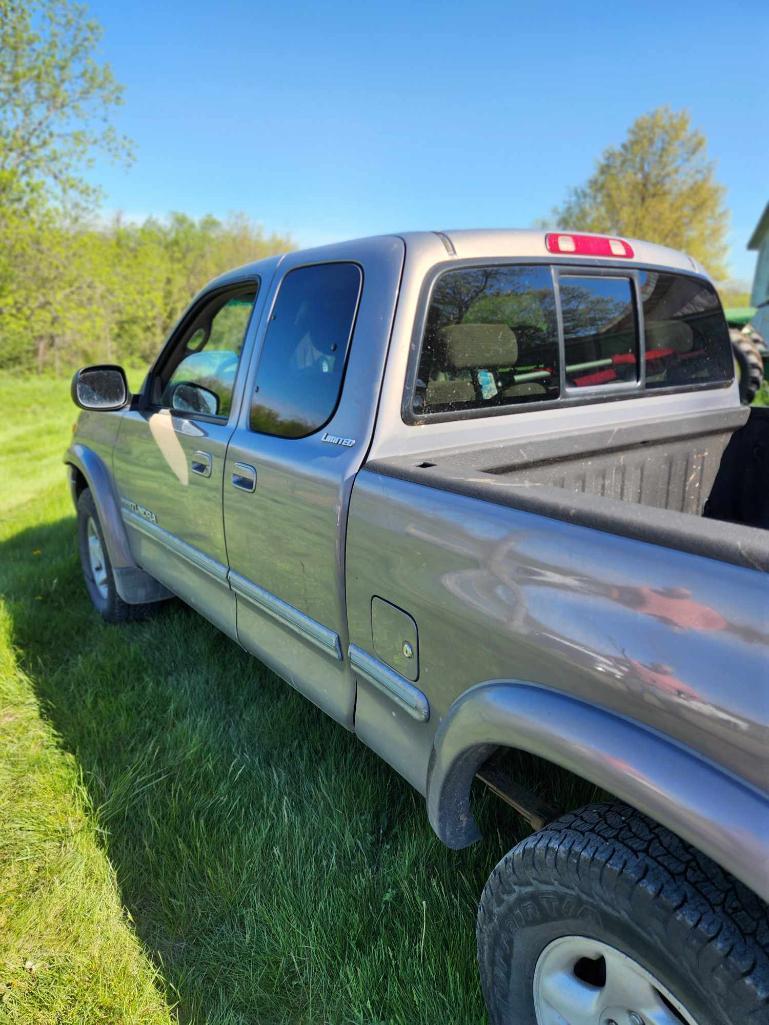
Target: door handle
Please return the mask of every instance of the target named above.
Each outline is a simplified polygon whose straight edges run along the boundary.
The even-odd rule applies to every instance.
[[[210,477],[212,470],[212,456],[206,452],[199,450],[194,452],[191,458],[191,471],[205,477]]]
[[[257,472],[254,466],[240,462],[235,462],[233,468],[231,479],[232,485],[244,491],[251,492],[255,490],[257,478]]]

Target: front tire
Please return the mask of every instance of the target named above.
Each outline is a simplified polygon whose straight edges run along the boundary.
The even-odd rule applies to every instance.
[[[128,604],[120,596],[116,587],[114,575],[97,510],[90,489],[85,488],[78,497],[77,508],[78,538],[80,560],[87,591],[93,605],[105,621],[112,623],[122,623],[146,618],[156,611],[157,605],[152,603]]]
[[[492,1025],[702,1025],[769,1025],[769,913],[758,897],[672,833],[623,804],[589,806],[569,814],[518,844],[497,866],[485,887],[479,908],[477,933],[480,974]]]

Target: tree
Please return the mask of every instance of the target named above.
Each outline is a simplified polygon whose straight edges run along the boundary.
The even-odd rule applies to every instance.
[[[119,216],[106,225],[96,214],[100,192],[85,176],[95,153],[102,151],[117,159],[129,157],[128,144],[116,134],[109,120],[122,95],[108,65],[95,61],[94,52],[102,31],[75,0],[0,0],[0,313],[0,369],[63,371],[89,360],[121,360],[133,365],[150,360],[184,307],[206,281],[235,265],[291,248],[291,240],[264,233],[244,215],[232,215],[223,222],[209,215],[198,220],[174,213],[165,223],[151,218],[141,225],[125,224]]]
[[[621,235],[643,239],[680,249],[699,260],[718,278],[725,277],[726,239],[728,215],[724,206],[725,190],[715,179],[714,164],[707,158],[707,144],[704,135],[691,127],[689,113],[662,107],[638,118],[631,126],[621,146],[606,149],[597,163],[595,171],[585,185],[573,189],[563,206],[553,212],[554,222],[566,229]]]
[[[267,234],[240,213],[221,221],[209,215],[197,220],[175,213],[166,222],[150,218],[141,224],[125,223],[119,215],[109,222],[65,221],[60,213],[49,209],[16,230],[12,273],[5,278],[0,274],[0,369],[65,371],[85,361],[119,361],[134,366],[145,364],[156,355],[162,341],[194,294],[211,278],[234,266],[292,248],[291,239]],[[0,248],[0,272],[3,265]]]
[[[71,0],[0,0],[0,238],[0,364],[45,367],[51,360],[58,366],[61,351],[82,348],[81,339],[104,333],[104,312],[90,304],[87,270],[95,265],[81,222],[99,198],[99,190],[83,177],[96,152],[103,151],[115,159],[129,158],[128,142],[118,136],[108,120],[122,93],[108,65],[95,61],[94,54],[102,29],[87,17],[85,8]]]
[[[119,137],[109,122],[109,116],[122,99],[122,90],[115,80],[108,64],[96,62],[93,54],[101,36],[101,27],[87,17],[85,7],[67,0],[0,0],[0,220],[11,209],[43,202],[67,205],[76,202],[92,205],[99,192],[82,177],[95,152],[102,150],[117,159],[129,157],[128,141]]]

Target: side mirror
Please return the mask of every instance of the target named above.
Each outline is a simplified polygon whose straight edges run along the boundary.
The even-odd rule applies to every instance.
[[[170,409],[174,411],[213,416],[217,416],[219,411],[219,396],[209,389],[196,383],[182,381],[173,386],[170,399]]]
[[[71,395],[74,403],[82,409],[93,411],[114,411],[122,408],[129,402],[130,394],[125,373],[121,367],[114,365],[95,365],[82,368],[75,373],[71,387]]]

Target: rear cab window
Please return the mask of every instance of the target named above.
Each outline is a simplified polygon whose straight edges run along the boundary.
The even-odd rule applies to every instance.
[[[433,289],[421,348],[413,411],[427,413],[503,406],[557,398],[560,392],[555,294],[550,269],[544,266],[503,266],[460,269],[443,273]]]
[[[679,273],[647,270],[518,263],[451,268],[437,275],[429,297],[412,386],[404,410],[407,420],[491,414],[544,403],[554,405],[607,398],[615,394],[634,395],[661,388],[725,386],[732,380],[733,370],[728,330],[715,288],[703,279]]]
[[[734,369],[728,331],[720,301],[714,288],[702,280],[676,274],[641,270],[638,277],[642,300],[646,343],[646,389],[655,389],[688,385],[725,383],[733,379]]]

